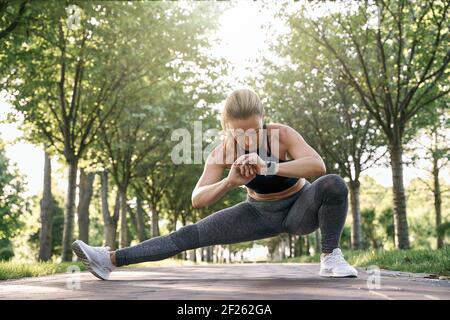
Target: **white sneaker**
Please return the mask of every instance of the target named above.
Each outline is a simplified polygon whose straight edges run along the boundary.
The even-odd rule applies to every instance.
[[[72,249],[81,261],[87,266],[89,271],[94,275],[100,279],[105,280],[109,280],[109,275],[115,268],[111,261],[109,250],[109,247],[96,247],[90,246],[80,240],[77,240],[72,243]]]
[[[350,265],[348,263],[344,258],[342,253],[339,248],[335,248],[332,253],[326,255],[322,254],[320,259],[321,261],[319,276],[326,277],[357,277],[358,273],[356,269]]]

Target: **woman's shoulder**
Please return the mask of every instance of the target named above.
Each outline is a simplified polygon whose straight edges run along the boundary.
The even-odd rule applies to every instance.
[[[276,155],[284,155],[279,160],[286,161],[294,159],[288,152],[287,142],[295,135],[299,134],[297,130],[288,125],[280,123],[270,123],[265,126],[268,128],[269,138],[273,144],[271,148],[273,153]]]
[[[273,135],[275,137],[279,137],[281,141],[284,141],[284,138],[288,137],[291,134],[297,131],[297,130],[286,124],[278,123],[267,123],[266,126],[269,132],[269,135]]]

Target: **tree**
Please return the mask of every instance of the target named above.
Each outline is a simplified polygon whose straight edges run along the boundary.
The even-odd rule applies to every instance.
[[[101,179],[101,208],[104,224],[104,233],[105,245],[110,247],[112,251],[117,248],[116,241],[116,234],[120,211],[120,193],[116,191],[115,201],[112,216],[110,213],[108,201],[109,189],[109,185],[108,172],[105,170],[100,173]]]
[[[167,131],[158,133],[144,124],[151,124],[150,119],[157,120],[154,116],[135,117],[135,115],[140,115],[140,113],[134,113],[126,110],[120,120],[110,124],[106,127],[102,129],[101,136],[106,149],[111,167],[111,173],[118,188],[120,193],[121,209],[120,219],[121,223],[121,246],[124,247],[128,246],[127,227],[127,212],[128,208],[127,201],[127,194],[128,188],[137,173],[136,167],[142,162],[144,157],[156,152],[157,148],[167,140],[168,136]],[[157,110],[156,108],[151,110]]]
[[[44,167],[44,172],[43,193],[42,198],[40,202],[41,214],[40,213],[41,226],[39,234],[39,252],[38,259],[43,261],[47,261],[51,258],[52,254],[52,232],[53,220],[54,200],[52,195],[51,186],[51,159],[49,154],[46,150],[45,154]]]
[[[64,155],[68,165],[68,183],[63,241],[63,261],[70,260],[72,256],[70,245],[72,241],[77,169],[79,160],[94,139],[99,129],[116,106],[119,91],[134,79],[136,69],[123,58],[136,59],[136,56],[127,55],[126,49],[119,47],[127,42],[129,29],[119,22],[126,23],[126,10],[120,11],[121,4],[108,4],[108,6],[95,6],[87,3],[83,8],[87,17],[98,17],[106,22],[97,24],[95,19],[81,19],[81,28],[73,28],[66,22],[65,7],[58,2],[54,6],[42,7],[36,13],[44,23],[33,25],[32,36],[24,43],[18,43],[8,53],[10,68],[16,72],[10,72],[8,89],[13,95],[13,103],[17,110],[24,114],[26,122],[34,126],[33,133],[53,146],[59,153]],[[109,46],[117,48],[112,51]]]
[[[26,18],[26,9],[29,1],[28,0],[17,2],[19,1],[11,1],[5,0],[0,3],[0,40],[6,37],[16,29]]]
[[[22,215],[29,211],[29,205],[28,200],[24,198],[22,194],[25,190],[25,185],[24,180],[17,168],[6,156],[3,141],[0,139],[0,244],[2,244],[2,248],[0,250],[0,260],[5,259],[9,259],[13,254],[12,249],[7,249],[10,243],[10,239],[18,234],[23,223],[20,219]]]
[[[408,225],[407,221],[405,193],[403,181],[403,145],[412,136],[407,133],[411,119],[419,114],[427,105],[444,96],[450,91],[448,84],[447,67],[450,60],[449,35],[447,26],[449,1],[383,1],[363,2],[348,5],[349,11],[333,13],[319,18],[305,18],[303,10],[291,16],[290,21],[291,27],[306,34],[318,44],[326,48],[341,65],[347,80],[357,91],[364,106],[380,127],[387,138],[393,178],[394,207],[397,244],[400,249],[409,249]],[[356,59],[358,65],[351,64]]]
[[[80,169],[79,188],[79,192],[78,217],[78,225],[79,235],[78,239],[84,241],[85,243],[89,243],[89,208],[93,192],[93,184],[95,177],[95,172],[87,172],[82,168]]]
[[[261,77],[266,104],[275,118],[287,123],[298,130],[313,147],[321,154],[327,167],[327,173],[337,172],[349,180],[352,214],[353,218],[352,239],[353,248],[358,249],[362,247],[360,206],[359,202],[360,190],[360,174],[374,165],[385,153],[380,148],[383,142],[372,118],[365,109],[360,107],[361,103],[356,92],[343,78],[340,68],[328,58],[326,50],[315,46],[302,34],[295,32],[290,34],[288,40],[279,42],[274,48],[285,59],[289,59],[289,63],[281,67],[275,62],[267,60],[265,72]],[[300,48],[296,47],[295,43],[304,43]]]
[[[416,125],[423,128],[419,133],[418,137],[415,142],[419,145],[415,148],[409,151],[415,153],[411,156],[411,160],[417,167],[421,167],[420,162],[424,160],[432,165],[422,168],[432,176],[432,184],[419,176],[419,180],[433,193],[435,214],[435,223],[437,243],[437,248],[442,248],[444,244],[444,238],[442,233],[438,231],[442,223],[442,195],[450,190],[441,190],[441,186],[440,175],[442,170],[447,167],[450,162],[450,148],[447,142],[450,136],[449,127],[449,112],[447,106],[447,99],[443,99],[435,102],[439,106],[427,109],[424,116],[414,120]]]

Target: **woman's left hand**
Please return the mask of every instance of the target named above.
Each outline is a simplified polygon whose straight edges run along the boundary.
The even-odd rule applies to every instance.
[[[247,176],[255,172],[258,174],[260,174],[266,170],[267,168],[266,162],[256,153],[254,151],[253,153],[245,154],[241,156],[237,159],[235,163],[241,168],[241,174]]]

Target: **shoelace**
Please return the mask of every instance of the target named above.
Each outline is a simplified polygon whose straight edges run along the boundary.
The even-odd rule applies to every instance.
[[[94,251],[100,252],[104,252],[105,248],[108,253],[109,253],[109,252],[111,248],[108,246],[104,246],[100,247],[94,247],[92,248],[96,250]],[[112,272],[112,269],[106,266],[103,266],[103,268],[105,271]],[[109,259],[109,255],[108,258],[105,259]]]
[[[348,265],[347,261],[344,259],[343,255],[339,254],[331,254],[333,255],[329,255],[328,258],[332,262],[338,265]]]
[[[108,251],[109,251],[112,249],[108,246],[101,246],[99,247],[91,247],[94,249],[98,251],[105,249]]]

